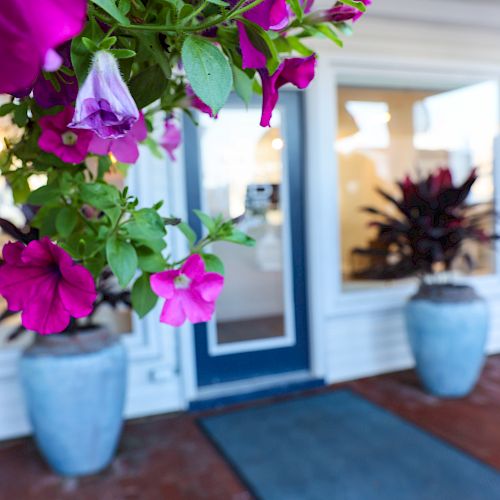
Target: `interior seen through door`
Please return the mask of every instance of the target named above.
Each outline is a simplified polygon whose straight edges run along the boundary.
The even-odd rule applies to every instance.
[[[202,184],[202,198],[205,211],[212,215],[222,214],[226,217],[237,218],[237,227],[256,239],[256,245],[252,248],[242,247],[221,243],[214,245],[213,251],[223,260],[225,268],[225,286],[217,305],[216,327],[218,344],[279,337],[285,335],[284,262],[283,226],[284,220],[282,197],[282,153],[284,145],[280,132],[280,114],[278,110],[274,111],[271,127],[265,129],[257,126],[260,111],[256,109],[225,109],[215,121],[203,115],[200,120]]]

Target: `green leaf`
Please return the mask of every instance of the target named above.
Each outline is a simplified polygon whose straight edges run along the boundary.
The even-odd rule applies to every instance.
[[[138,259],[138,265],[141,270],[152,273],[159,272],[165,270],[166,264],[165,260],[161,253],[156,252],[148,248],[144,247],[140,247],[137,249]]]
[[[131,0],[119,0],[118,3],[118,7],[123,14],[126,15],[129,13],[131,6]]]
[[[128,87],[139,109],[141,109],[145,107],[160,98],[167,86],[168,82],[161,68],[157,65],[154,65],[147,68],[130,80]]]
[[[168,56],[159,40],[157,33],[152,33],[142,32],[136,34],[140,41],[141,45],[145,47],[150,53],[154,62],[161,68],[166,79],[170,80],[172,76],[172,67]]]
[[[195,214],[205,227],[210,233],[214,232],[216,229],[216,224],[214,220],[207,214],[199,210],[194,209]]]
[[[58,213],[60,209],[58,208],[44,206],[40,208],[34,218],[30,222],[31,226],[40,229],[40,237],[47,236],[54,236],[57,232],[55,226],[55,221]]]
[[[108,51],[116,58],[119,59],[125,59],[135,57],[136,53],[135,51],[127,49],[112,49]]]
[[[131,239],[143,242],[147,247],[153,240],[159,240],[163,241],[166,231],[162,217],[154,209],[148,208],[144,208],[137,211],[132,214],[132,219],[125,225],[127,232]]]
[[[366,8],[365,4],[361,1],[357,0],[338,0],[342,3],[353,7],[362,12],[366,12]]]
[[[61,195],[59,188],[52,184],[41,187],[31,193],[28,198],[28,203],[34,205],[46,205],[53,202],[58,201]]]
[[[208,272],[214,272],[219,274],[224,275],[225,271],[223,263],[219,257],[213,254],[200,254],[205,264],[206,270]]]
[[[196,234],[193,230],[187,223],[183,222],[177,225],[177,226],[187,239],[189,243],[190,247],[192,247],[196,242],[197,238]]]
[[[99,156],[98,161],[98,172],[97,176],[99,180],[102,180],[105,174],[110,170],[112,163],[111,158],[107,155],[105,156]]]
[[[24,127],[27,124],[28,120],[28,105],[27,101],[23,101],[20,105],[16,106],[13,112],[13,120],[16,125],[20,127]]]
[[[287,0],[287,2],[290,6],[298,21],[302,21],[304,12],[303,13],[302,3],[298,0]]]
[[[13,103],[11,101],[0,106],[0,116],[4,116],[12,112],[16,107],[17,106]]]
[[[225,241],[242,245],[251,247],[255,246],[255,240],[243,232],[237,229],[233,229],[232,233],[228,236],[221,239]]]
[[[144,273],[134,283],[131,294],[132,306],[141,319],[154,308],[159,297],[152,291],[150,283],[150,274]]]
[[[300,41],[300,39],[294,36],[291,36],[286,38],[290,47],[297,52],[302,55],[307,57],[311,55],[315,52],[312,50]]]
[[[111,236],[106,243],[106,257],[109,265],[112,271],[116,276],[121,287],[126,287],[127,285],[135,275],[138,265],[138,259],[137,254],[133,246],[129,243],[120,239],[115,235]]]
[[[80,195],[83,202],[102,210],[109,208],[116,208],[120,202],[120,198],[119,191],[114,186],[101,182],[94,183],[87,183],[82,185],[80,191]]]
[[[226,102],[232,88],[233,82],[231,69],[228,61],[221,51],[211,42],[196,36],[188,36],[185,40],[182,49],[182,59],[186,74],[195,94],[206,104],[211,108],[214,115],[216,115]]]
[[[130,24],[130,22],[126,16],[119,10],[114,0],[92,0],[92,2],[100,7],[112,17],[117,21],[126,26]]]
[[[85,80],[90,68],[92,58],[92,54],[87,50],[82,41],[81,37],[76,37],[78,38],[73,39],[71,46],[71,59],[77,79],[79,84],[82,85]]]
[[[108,50],[117,42],[117,38],[116,36],[112,36],[107,38],[106,38],[101,41],[98,46],[99,50]]]
[[[21,204],[25,203],[31,193],[29,185],[26,177],[22,175],[18,175],[12,177],[9,182],[11,187],[14,201],[17,204]]]
[[[56,229],[59,235],[63,237],[69,236],[73,231],[78,221],[78,215],[77,211],[73,208],[69,207],[65,207],[58,212],[55,223]]]
[[[253,91],[253,81],[244,71],[233,65],[231,67],[233,75],[234,88],[239,97],[243,100],[244,103],[248,105],[252,99]]]
[[[308,30],[312,29],[313,30],[323,35],[332,41],[340,47],[342,48],[343,46],[343,42],[331,27],[325,24],[319,24],[321,25],[316,25],[313,27],[308,27]]]
[[[99,48],[96,43],[92,40],[86,37],[82,37],[81,40],[83,44],[88,51],[92,53],[97,51],[100,49]]]
[[[223,0],[207,0],[209,3],[217,5],[224,7],[226,7],[230,5],[229,3]]]
[[[105,261],[104,257],[102,253],[98,253],[98,254],[90,258],[84,260],[83,264],[91,273],[95,279],[98,279],[102,272],[103,268],[105,265]]]

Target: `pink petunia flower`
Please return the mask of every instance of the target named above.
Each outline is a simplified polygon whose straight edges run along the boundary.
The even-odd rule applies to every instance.
[[[74,109],[72,106],[67,106],[59,114],[43,116],[39,121],[42,132],[38,140],[39,147],[44,151],[52,153],[58,157],[63,161],[69,163],[80,163],[85,159],[93,134],[89,131],[85,130],[71,129],[67,127],[73,117]]]
[[[305,89],[314,78],[316,59],[315,54],[304,58],[293,58],[285,59],[271,76],[266,68],[262,68],[258,70],[262,81],[263,96],[262,113],[260,125],[264,127],[269,126],[273,111],[278,101],[279,96],[278,89],[284,85],[290,83],[300,89]]]
[[[182,135],[180,130],[175,122],[175,119],[170,118],[165,121],[165,130],[163,135],[160,140],[160,144],[166,151],[169,157],[172,161],[176,161],[175,152],[182,142]]]
[[[6,244],[3,249],[4,264],[0,268],[0,293],[6,300],[10,311],[22,311],[22,323],[24,327],[42,334],[60,333],[66,329],[70,322],[71,317],[78,318],[87,316],[91,313],[96,296],[96,290],[92,275],[85,267],[75,264],[70,255],[47,238],[30,242],[27,246],[19,242]]]
[[[23,89],[31,89],[42,68],[46,71],[53,71],[58,69],[62,61],[61,57],[55,52],[55,48],[79,34],[83,28],[86,18],[87,0],[73,0],[66,2],[59,0],[9,0],[2,2],[0,13],[0,60],[1,64],[0,79],[0,93],[16,94]]]
[[[139,119],[125,136],[114,139],[103,139],[94,133],[90,143],[89,152],[101,155],[112,153],[118,161],[125,163],[135,163],[139,156],[139,152],[138,143],[146,139],[148,132],[143,114],[141,112]]]
[[[160,317],[161,322],[174,326],[181,326],[187,318],[191,323],[209,322],[215,310],[215,302],[223,288],[224,278],[219,274],[205,271],[205,266],[202,258],[195,254],[190,256],[179,270],[169,270],[154,274],[150,278],[151,286],[155,294],[166,299]]]

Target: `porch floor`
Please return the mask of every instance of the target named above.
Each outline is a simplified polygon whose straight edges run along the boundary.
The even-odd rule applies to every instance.
[[[200,499],[221,500],[247,500],[253,497],[196,425],[196,414],[179,414],[150,418],[129,422],[126,427],[117,457],[109,469],[101,474],[83,479],[62,479],[51,473],[40,458],[30,438],[0,443],[0,500],[164,500],[196,500]],[[460,400],[440,400],[421,392],[413,372],[401,372],[342,384],[449,442],[500,470],[500,427],[498,417],[500,413],[500,355],[489,358],[479,385],[470,397]],[[341,386],[337,385],[310,391],[310,393],[333,390]]]

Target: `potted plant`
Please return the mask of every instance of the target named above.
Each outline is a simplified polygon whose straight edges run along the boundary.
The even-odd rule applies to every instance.
[[[121,184],[123,175],[139,156],[139,143],[149,147],[155,155],[161,155],[161,145],[172,160],[182,139],[177,120],[180,113],[196,110],[216,117],[233,89],[247,104],[255,87],[262,90],[262,125],[268,127],[280,87],[290,83],[303,90],[314,77],[316,55],[302,43],[308,36],[323,36],[340,45],[339,33],[351,31],[347,22],[358,20],[371,0],[341,0],[325,11],[311,12],[313,1],[277,0],[202,1],[126,0],[36,0],[7,0],[0,11],[0,93],[10,97],[0,107],[0,116],[9,116],[16,131],[0,146],[0,173],[7,179],[17,203],[25,207],[27,227],[21,230],[5,219],[0,225],[14,241],[4,245],[0,274],[0,293],[7,302],[8,314],[20,312],[22,328],[39,333],[36,343],[21,358],[21,373],[36,441],[54,470],[65,475],[89,474],[105,467],[113,455],[120,432],[125,389],[126,355],[118,339],[93,322],[95,309],[104,302],[123,302],[141,316],[151,311],[160,296],[165,302],[159,320],[174,326],[210,320],[223,283],[223,263],[206,249],[214,240],[250,245],[254,242],[235,228],[231,221],[197,212],[207,232],[198,242],[191,227],[161,212],[163,200],[147,208]],[[168,229],[180,230],[189,240],[189,254],[179,258],[165,257],[166,234]],[[165,116],[163,135],[156,142],[152,123],[157,112]]]
[[[475,168],[461,185],[454,184],[451,169],[441,168],[422,179],[415,181],[408,177],[398,184],[401,196],[397,197],[379,189],[381,195],[395,210],[394,215],[369,206],[363,210],[377,217],[371,223],[377,230],[377,236],[370,248],[360,248],[353,250],[356,254],[374,259],[371,264],[357,273],[358,278],[389,279],[418,276],[420,280],[419,290],[407,303],[404,310],[408,335],[415,360],[417,372],[424,386],[430,393],[444,397],[462,397],[470,392],[478,379],[484,361],[489,322],[488,305],[471,286],[456,280],[452,272],[461,262],[470,270],[475,263],[463,245],[469,240],[481,245],[490,244],[497,236],[487,230],[487,222],[494,215],[491,208],[479,205],[469,206],[466,201],[477,176]]]

